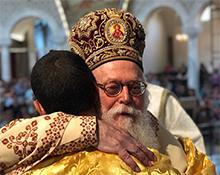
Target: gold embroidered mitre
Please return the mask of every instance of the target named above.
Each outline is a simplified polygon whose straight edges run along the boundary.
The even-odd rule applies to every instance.
[[[144,30],[142,26],[138,20],[130,13],[125,11],[112,8],[113,9],[108,9],[98,10],[90,13],[82,17],[72,28],[69,40],[71,49],[73,51],[80,55],[85,61],[91,70],[92,70],[104,63],[115,60],[129,60],[135,62],[143,71],[142,62],[142,58],[143,52],[145,45],[145,35]]]

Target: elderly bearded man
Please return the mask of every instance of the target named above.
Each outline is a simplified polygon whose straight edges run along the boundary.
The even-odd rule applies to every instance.
[[[145,46],[145,42],[144,31],[142,36],[134,34],[141,31],[138,29],[128,28],[126,19],[124,23],[114,23],[113,19],[106,22],[104,19],[104,24],[96,24],[101,21],[98,20],[96,14],[93,19],[91,14],[88,18],[86,16],[80,20],[76,26],[78,29],[73,27],[70,40],[71,49],[79,53],[83,57],[95,76],[98,82],[103,82],[102,78],[107,80],[114,70],[107,69],[107,63],[113,65],[119,64],[124,65],[128,62],[123,62],[119,63],[119,61],[115,62],[115,60],[129,60],[138,64],[143,72],[142,61],[142,57]],[[148,109],[163,125],[170,132],[177,138],[182,137],[190,137],[198,150],[204,153],[206,152],[202,135],[198,128],[181,106],[175,97],[167,90],[161,87],[148,83],[149,101]],[[110,109],[109,103],[105,103],[106,100],[105,96],[101,94],[101,98],[104,110],[105,108]],[[124,69],[116,70],[116,75],[126,75],[128,72],[125,65]],[[114,33],[117,31],[115,26],[119,26],[121,36],[114,37]],[[100,31],[95,27],[102,27]],[[138,25],[142,28],[141,24],[138,21]],[[110,18],[114,17],[114,11],[112,15]],[[107,98],[111,100],[115,98]],[[135,23],[133,20],[131,23]],[[114,60],[114,62],[109,62]],[[141,71],[141,76],[143,76]]]
[[[184,138],[180,138],[181,146],[160,124],[157,132],[157,123],[154,117],[147,112],[147,107],[149,102],[146,88],[147,84],[144,81],[141,57],[143,53],[145,36],[143,28],[137,19],[130,13],[114,9],[104,9],[89,13],[80,19],[72,29],[70,41],[71,49],[83,57],[85,61],[94,74],[97,81],[97,85],[100,89],[101,107],[103,113],[102,118],[106,121],[113,124],[117,127],[127,131],[142,143],[152,148],[157,156],[157,161],[152,163],[152,167],[149,168],[141,167],[142,172],[139,174],[185,174],[189,175],[202,174],[215,175],[215,167],[208,159],[206,155],[197,151],[190,139]],[[124,165],[116,156],[94,151],[96,152],[82,152],[67,156],[51,165],[47,166],[47,162],[44,162],[26,174],[36,174],[43,173],[49,174],[53,173],[55,168],[57,170],[55,175],[65,171],[70,174],[134,174],[131,170]],[[120,37],[113,35],[115,29],[114,25],[120,25]],[[154,149],[168,155],[166,158]]]

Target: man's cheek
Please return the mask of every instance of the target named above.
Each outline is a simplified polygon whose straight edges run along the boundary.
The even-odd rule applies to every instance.
[[[134,100],[135,108],[141,110],[144,108],[144,99],[140,97],[139,97],[135,99]]]

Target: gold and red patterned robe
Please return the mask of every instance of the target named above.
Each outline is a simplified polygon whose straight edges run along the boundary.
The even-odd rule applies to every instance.
[[[65,153],[75,152],[97,144],[96,129],[96,116],[77,116],[65,114],[61,112],[57,112],[49,115],[40,116],[27,119],[18,119],[13,121],[1,128],[0,133],[0,174],[2,174],[10,171],[10,174],[16,175],[28,170],[49,156],[54,156],[61,155]]]

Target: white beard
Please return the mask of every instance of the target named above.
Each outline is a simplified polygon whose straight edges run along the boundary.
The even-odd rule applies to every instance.
[[[141,110],[138,110],[131,106],[127,106],[123,104],[120,104],[122,105],[113,108],[108,111],[102,105],[102,119],[112,124],[118,128],[122,129],[128,132],[136,139],[141,143],[146,146],[151,147],[157,149],[159,148],[159,144],[157,134],[157,127],[155,127],[155,122],[151,117],[147,111],[147,103],[143,109],[143,113]],[[116,117],[119,116],[118,118]]]

